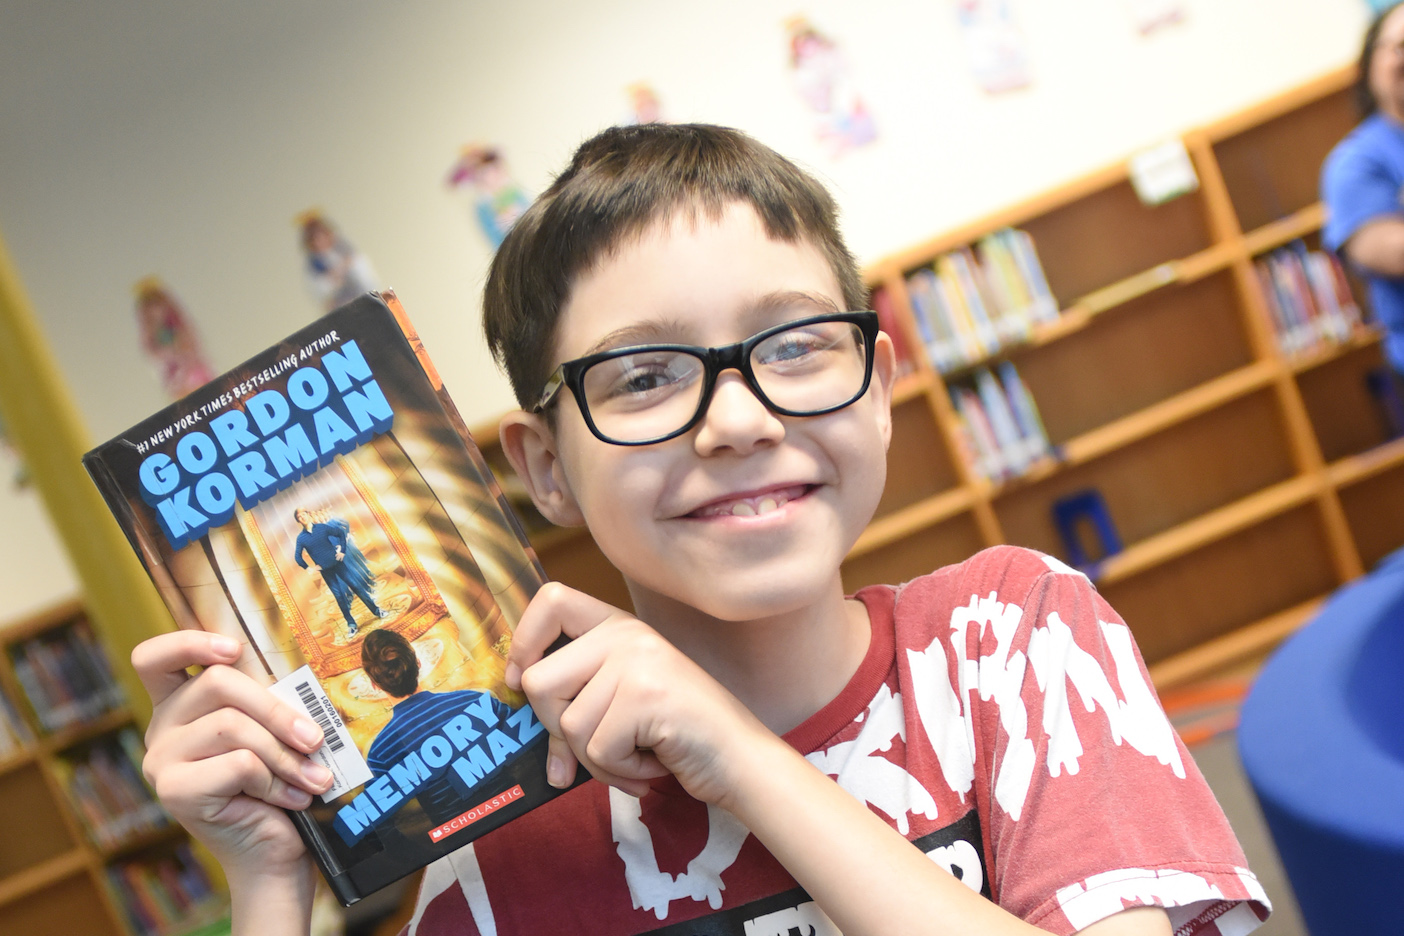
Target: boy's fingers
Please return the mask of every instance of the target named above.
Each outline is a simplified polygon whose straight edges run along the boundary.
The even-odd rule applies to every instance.
[[[220,813],[228,807],[231,799],[242,794],[284,808],[306,808],[311,802],[311,796],[305,791],[293,787],[274,775],[257,755],[246,749],[238,749],[209,759],[173,765],[159,776],[157,792],[159,798],[178,816],[189,816],[205,822],[216,822]]]
[[[560,637],[577,638],[614,616],[625,615],[618,608],[561,584],[550,582],[542,586],[529,604],[514,632],[506,674],[506,681],[511,688],[519,688],[521,672],[542,658],[554,642]]]
[[[204,761],[240,749],[252,751],[279,778],[310,793],[319,793],[328,788],[333,780],[331,773],[299,752],[281,742],[263,726],[239,710],[224,708],[211,713],[184,727],[164,754],[165,759],[173,758],[188,762]]]
[[[172,721],[188,724],[222,708],[231,707],[239,710],[267,729],[280,741],[300,751],[309,752],[316,750],[323,741],[322,731],[310,718],[283,702],[250,677],[227,666],[218,665],[209,667],[194,679],[189,691],[182,695],[178,713],[173,713]]]
[[[567,787],[574,781],[578,766],[578,762],[567,741],[555,735],[550,735],[548,742],[547,779],[551,786],[562,789]]]
[[[233,663],[239,657],[240,649],[238,642],[229,637],[197,630],[179,630],[154,637],[140,643],[132,651],[131,662],[154,704],[161,703],[188,679],[187,668],[194,665],[204,666]]]

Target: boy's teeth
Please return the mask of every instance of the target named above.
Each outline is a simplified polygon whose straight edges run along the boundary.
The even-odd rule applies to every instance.
[[[785,505],[789,499],[784,493],[763,496],[757,499],[750,498],[737,501],[729,506],[721,505],[714,511],[715,514],[737,516],[755,516],[765,514],[775,510]]]

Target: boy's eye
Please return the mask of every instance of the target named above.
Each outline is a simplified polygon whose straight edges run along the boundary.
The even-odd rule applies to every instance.
[[[816,363],[823,352],[833,350],[849,336],[849,327],[845,325],[836,328],[833,323],[822,323],[817,326],[784,332],[758,346],[753,353],[754,364],[766,366],[793,366],[803,364]]]
[[[631,355],[612,359],[590,369],[585,376],[587,395],[592,405],[625,405],[633,407],[652,404],[695,382],[702,372],[702,363],[688,354]]]

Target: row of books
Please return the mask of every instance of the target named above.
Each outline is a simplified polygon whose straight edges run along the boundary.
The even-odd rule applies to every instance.
[[[917,328],[932,364],[943,374],[984,359],[1006,345],[1026,340],[1035,326],[1055,321],[1059,314],[1058,302],[1050,290],[1030,235],[1017,229],[1005,228],[988,234],[972,247],[965,247],[939,257],[931,267],[918,270],[907,278],[907,287]]]
[[[1348,340],[1361,321],[1361,313],[1350,289],[1343,267],[1335,255],[1324,251],[1310,251],[1301,242],[1277,250],[1254,261],[1258,277],[1280,348],[1284,353],[1293,354]]]
[[[57,759],[55,768],[93,843],[102,848],[113,848],[130,841],[134,835],[160,830],[173,822],[142,778],[140,765],[146,753],[135,729],[128,727],[112,735],[107,735],[78,751]]]
[[[50,733],[94,719],[105,713],[123,707],[125,700],[113,676],[106,655],[97,641],[87,621],[80,619],[14,645],[10,650],[14,670],[42,729]]]
[[[16,754],[33,741],[32,733],[15,706],[3,690],[0,690],[0,762]]]
[[[964,382],[950,386],[950,390],[968,459],[978,474],[990,480],[1002,480],[1023,475],[1039,460],[1052,456],[1053,450],[1034,400],[1011,362],[1002,362],[995,369],[979,368],[967,386]]]
[[[222,903],[204,869],[186,843],[181,843],[170,856],[128,860],[109,866],[107,872],[112,889],[133,930],[141,936],[164,936],[183,931],[205,917],[222,911]]]

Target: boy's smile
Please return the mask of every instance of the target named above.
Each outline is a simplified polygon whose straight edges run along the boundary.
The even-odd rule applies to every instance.
[[[884,483],[893,359],[887,336],[879,336],[870,389],[845,409],[819,416],[786,418],[767,409],[735,370],[721,373],[703,421],[675,439],[634,448],[604,443],[590,433],[571,395],[560,395],[550,476],[556,489],[543,498],[559,522],[586,522],[602,550],[629,581],[638,614],[648,621],[650,608],[686,606],[715,618],[737,621],[787,614],[838,592],[838,565],[872,516]],[[718,221],[684,211],[625,242],[576,280],[558,325],[556,362],[643,341],[716,346],[738,342],[767,327],[816,314],[843,311],[841,290],[828,263],[809,243],[772,240],[750,206],[728,206]]]

